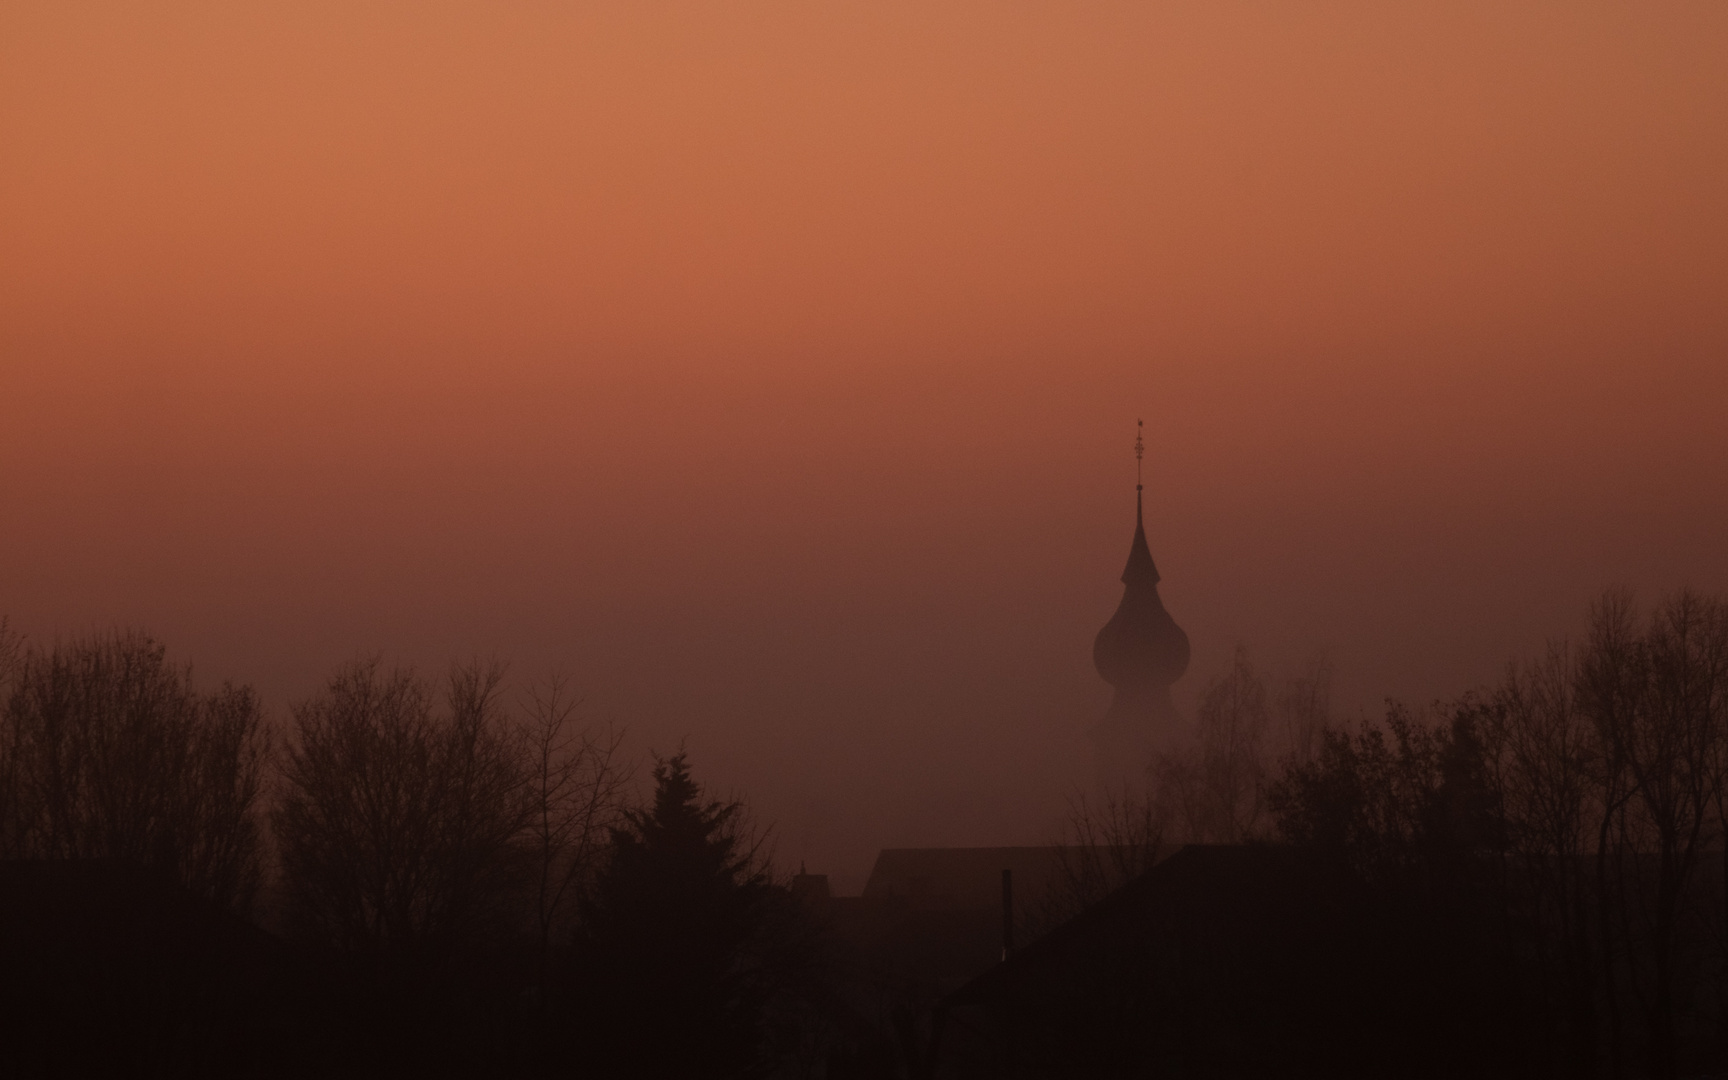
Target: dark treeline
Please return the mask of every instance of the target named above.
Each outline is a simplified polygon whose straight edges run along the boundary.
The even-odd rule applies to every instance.
[[[1267,791],[1279,836],[1335,862],[1384,893],[1423,908],[1427,927],[1448,919],[1506,951],[1495,962],[1519,980],[1519,999],[1537,1039],[1532,1058],[1564,1076],[1667,1076],[1720,1070],[1728,1057],[1728,829],[1728,607],[1719,599],[1682,590],[1642,617],[1626,593],[1610,592],[1594,606],[1583,642],[1553,645],[1541,659],[1513,667],[1498,688],[1454,705],[1442,722],[1423,726],[1395,707],[1380,726],[1325,732],[1313,757],[1292,762]]]
[[[744,805],[708,794],[681,752],[632,777],[616,733],[583,726],[566,686],[551,682],[512,697],[496,664],[458,665],[439,680],[372,661],[347,664],[273,729],[249,688],[203,689],[148,636],[121,632],[41,647],[0,634],[0,940],[6,965],[0,1016],[23,1073],[174,1071],[202,1075],[970,1076],[961,1061],[942,1073],[937,999],[860,984],[817,911],[774,873]],[[1421,1064],[1423,1074],[1670,1078],[1724,1070],[1728,1041],[1728,604],[1684,590],[1641,613],[1626,594],[1610,591],[1591,610],[1585,635],[1509,669],[1500,684],[1420,715],[1393,704],[1381,720],[1344,723],[1331,716],[1324,663],[1273,690],[1241,654],[1202,694],[1193,746],[1149,763],[1147,789],[1075,805],[1057,886],[1022,927],[1022,944],[1153,873],[1183,843],[1227,844],[1295,859],[1330,913],[1325,941],[1366,942],[1363,955],[1300,971],[1301,1007],[1349,1036],[1334,1001],[1364,1010],[1362,1069]],[[1121,1014],[1137,1046],[1154,1027],[1089,976],[1068,1006]],[[1062,1048],[1032,1015],[1010,1038]],[[108,891],[153,901],[72,902]],[[1134,949],[1105,947],[1119,970]]]
[[[169,665],[162,647],[139,635],[111,635],[48,650],[26,649],[0,625],[0,856],[11,858],[120,858],[159,869],[186,889],[225,907],[245,912],[259,887],[264,850],[259,801],[268,766],[269,741],[258,699],[248,688],[226,685],[211,694],[194,690],[189,670]]]
[[[581,727],[568,689],[554,681],[507,701],[498,665],[458,665],[440,682],[372,661],[347,664],[273,732],[250,689],[228,686],[207,693],[147,635],[116,632],[39,648],[0,633],[0,854],[9,870],[0,885],[1,1018],[11,1063],[42,1074],[747,1076],[768,1074],[805,1033],[780,1021],[795,1010],[807,1018],[819,943],[771,869],[742,804],[707,797],[683,752],[654,763],[648,801],[638,804],[616,733]]]
[[[1065,878],[1053,897],[1058,920],[1092,903],[1184,843],[1272,844],[1303,854],[1305,872],[1325,874],[1331,911],[1350,911],[1353,930],[1323,929],[1386,953],[1355,965],[1385,979],[1372,1002],[1343,985],[1344,961],[1313,969],[1304,992],[1386,1013],[1373,1025],[1408,1024],[1395,1051],[1441,1074],[1486,1074],[1667,1078],[1728,1072],[1728,648],[1728,606],[1721,598],[1681,590],[1641,613],[1625,592],[1609,591],[1593,606],[1581,640],[1555,642],[1540,658],[1511,665],[1499,684],[1419,715],[1394,702],[1379,720],[1341,723],[1328,714],[1324,679],[1308,674],[1274,693],[1243,655],[1203,693],[1192,746],[1154,761],[1147,790],[1076,805],[1068,835]]]

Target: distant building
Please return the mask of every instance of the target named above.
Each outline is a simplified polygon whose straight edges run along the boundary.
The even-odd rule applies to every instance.
[[[1149,865],[1151,853],[1125,848],[1026,847],[882,849],[860,897],[833,897],[824,876],[799,872],[791,893],[822,916],[847,976],[842,996],[862,1021],[861,1031],[890,1033],[884,1045],[854,1031],[835,1037],[831,1074],[934,1075],[942,1016],[954,1013],[949,1052],[989,1056],[996,1051],[993,1000],[985,990],[996,972],[1027,970],[1003,963],[1021,947],[1037,946],[1036,957],[1052,955],[1041,939],[1048,933],[1074,938],[1064,923],[1087,898],[1086,866]],[[1170,745],[1180,730],[1170,687],[1188,668],[1189,639],[1164,608],[1157,587],[1160,577],[1148,547],[1144,523],[1143,484],[1137,484],[1135,529],[1121,580],[1126,588],[1116,612],[1094,639],[1094,660],[1099,673],[1116,691],[1109,709],[1092,731],[1104,779],[1112,786],[1143,782],[1155,752]],[[872,1044],[887,1057],[870,1057]],[[1067,945],[1058,945],[1055,955],[1066,956]]]
[[[1453,918],[1437,916],[1430,907],[1387,904],[1300,850],[1265,846],[1186,846],[1143,875],[969,982],[934,1007],[926,1075],[951,1080],[1069,1077],[1249,1077],[1538,1076],[1511,956]]]
[[[1112,704],[1092,731],[1102,778],[1112,785],[1141,781],[1154,751],[1170,744],[1180,725],[1171,697],[1171,686],[1186,670],[1190,656],[1190,641],[1163,606],[1157,587],[1161,579],[1148,547],[1143,518],[1143,484],[1136,483],[1136,525],[1123,575],[1124,593],[1116,612],[1099,632],[1094,643],[1094,661],[1100,676],[1116,690]],[[1142,455],[1142,445],[1137,439],[1136,456]]]
[[[878,855],[862,896],[869,901],[898,900],[917,910],[968,910],[993,914],[1000,911],[1002,872],[1010,871],[1021,908],[1040,902],[1060,870],[1060,849],[1052,846],[1028,847],[883,849]]]
[[[1005,936],[1028,940],[1046,925],[1047,898],[1062,869],[1062,852],[1056,847],[884,849],[880,852],[861,897],[829,897],[825,880],[807,874],[793,880],[794,892],[824,910],[856,961],[879,983],[917,991],[914,996],[931,1002],[1002,960]],[[1005,871],[1013,885],[1006,904],[1003,887]]]
[[[859,1026],[838,1038],[860,1058],[837,1050],[830,1075],[898,1075],[903,1069],[920,1076],[920,1063],[932,1049],[931,1010],[945,996],[1002,962],[1009,941],[1019,944],[1035,939],[1048,924],[1047,901],[1062,875],[1064,851],[1053,847],[883,849],[860,897],[831,896],[824,876],[802,873],[792,880],[792,893],[819,915],[837,952],[837,970],[844,972],[839,994]],[[868,1055],[871,1046],[886,1057],[879,1060]],[[1004,872],[1012,886],[1004,897]]]

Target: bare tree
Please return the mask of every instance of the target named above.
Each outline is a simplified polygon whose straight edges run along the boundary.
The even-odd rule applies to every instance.
[[[1578,649],[1558,642],[1536,661],[1512,667],[1491,697],[1460,700],[1445,724],[1424,723],[1394,705],[1383,722],[1353,731],[1324,730],[1312,758],[1293,752],[1267,794],[1282,836],[1315,852],[1337,854],[1364,882],[1433,903],[1481,935],[1509,934],[1506,954],[1532,959],[1557,1023],[1550,1056],[1576,1074],[1675,1076],[1683,1043],[1697,1043],[1698,970],[1711,954],[1728,971],[1728,894],[1728,850],[1728,607],[1720,600],[1682,589],[1642,616],[1625,590],[1609,590],[1591,608],[1588,637]],[[1488,895],[1497,896],[1499,931],[1477,918]],[[1710,858],[1722,859],[1720,878],[1707,880]],[[1626,1059],[1632,1046],[1645,1055],[1636,1065]]]
[[[1642,697],[1642,647],[1629,591],[1611,588],[1592,604],[1587,641],[1576,674],[1579,702],[1594,727],[1597,747],[1592,777],[1597,791],[1594,856],[1597,894],[1596,935],[1607,1025],[1607,1046],[1610,1075],[1616,1079],[1624,1075],[1625,1021],[1622,1012],[1621,967],[1635,962],[1634,953],[1620,917],[1626,909],[1623,885],[1628,879],[1627,806],[1637,793],[1632,771],[1628,766],[1626,742],[1617,733],[1634,725]]]
[[[8,618],[0,615],[0,701],[4,700],[10,692],[23,660],[24,650],[22,637],[11,629]]]
[[[284,888],[296,924],[346,953],[403,973],[432,972],[510,921],[512,897],[518,895],[524,863],[522,841],[535,811],[523,740],[506,722],[499,705],[500,666],[475,664],[453,669],[445,685],[443,711],[436,710],[434,690],[410,669],[382,670],[376,660],[349,664],[338,671],[323,692],[295,708],[295,739],[287,749],[284,771],[285,790],[272,818],[281,852]]]
[[[1263,789],[1268,776],[1266,737],[1270,719],[1266,684],[1250,663],[1245,646],[1237,646],[1230,671],[1210,682],[1201,699],[1194,746],[1185,754],[1162,755],[1153,762],[1151,774],[1161,816],[1185,842],[1238,843],[1255,835],[1263,823]]]
[[[1332,727],[1331,694],[1334,671],[1332,663],[1326,655],[1320,654],[1308,663],[1301,672],[1287,679],[1275,702],[1276,713],[1281,723],[1285,754],[1297,762],[1310,762],[1318,751],[1323,732]]]
[[[532,815],[529,832],[535,855],[534,914],[539,941],[541,1002],[545,1003],[549,964],[555,932],[571,926],[576,898],[604,860],[612,828],[624,824],[624,792],[629,777],[617,760],[623,733],[611,728],[598,732],[574,725],[579,702],[569,692],[563,678],[555,677],[529,690]]]
[[[1210,682],[1202,696],[1192,742],[1181,750],[1156,755],[1147,771],[1147,787],[1106,790],[1100,797],[1072,796],[1064,832],[1058,845],[1059,868],[1042,920],[1048,926],[1065,919],[1151,867],[1165,853],[1167,845],[1185,843],[1239,843],[1259,835],[1264,827],[1264,791],[1269,775],[1271,711],[1266,683],[1250,662],[1245,646],[1237,645],[1230,670]],[[1288,685],[1276,704],[1290,737],[1311,743],[1325,727],[1330,710],[1330,666],[1322,657]]]
[[[1728,618],[1721,601],[1684,589],[1663,600],[1648,620],[1640,620],[1629,594],[1618,589],[1605,595],[1593,609],[1590,642],[1579,676],[1580,696],[1596,729],[1602,763],[1598,864],[1603,902],[1601,944],[1606,951],[1618,939],[1648,1031],[1648,1071],[1659,1078],[1675,1075],[1679,970],[1688,942],[1687,912],[1695,904],[1696,875],[1705,850],[1719,842],[1722,820],[1723,698],[1728,661]],[[1614,963],[1605,960],[1613,1067],[1619,1072],[1621,1036]]]
[[[1717,1038],[1728,1044],[1728,602],[1719,596],[1712,599],[1714,625],[1702,636],[1704,646],[1698,667],[1702,706],[1711,713],[1715,732],[1713,771],[1712,821],[1718,853],[1716,910],[1713,929],[1720,1032]]]
[[[1650,1068],[1656,1076],[1674,1076],[1675,1015],[1678,1005],[1677,967],[1687,931],[1684,922],[1700,860],[1707,847],[1719,846],[1720,770],[1725,672],[1728,662],[1728,616],[1720,602],[1688,589],[1672,594],[1656,608],[1647,631],[1648,710],[1627,759],[1634,772],[1648,833],[1655,841],[1657,860],[1654,904],[1650,910],[1654,970],[1649,1007],[1654,1048]]]
[[[23,792],[23,746],[20,725],[14,722],[10,706],[22,667],[23,647],[21,637],[12,631],[4,618],[0,618],[0,857],[17,857],[27,850],[30,823]]]
[[[3,676],[12,684],[5,700],[0,749],[9,790],[3,836],[12,854],[43,858],[124,858],[161,870],[189,890],[240,911],[249,906],[259,878],[260,838],[257,804],[269,747],[258,699],[250,688],[227,685],[213,694],[200,694],[193,686],[190,669],[168,664],[163,646],[141,633],[114,633],[41,650],[4,643]]]
[[[1090,799],[1082,792],[1071,797],[1064,831],[1056,846],[1056,872],[1038,910],[1034,914],[1033,935],[1061,923],[1150,869],[1164,854],[1165,825],[1152,793],[1125,788],[1107,792],[1099,799]]]
[[[1579,700],[1578,661],[1567,643],[1552,643],[1543,657],[1528,664],[1512,665],[1486,713],[1484,740],[1489,775],[1502,825],[1503,850],[1516,867],[1516,894],[1524,899],[1520,906],[1531,925],[1539,962],[1556,979],[1568,1036],[1564,1048],[1580,1063],[1594,1063],[1600,1046],[1595,1000],[1596,936],[1591,916],[1594,894],[1588,868],[1601,793],[1599,752],[1593,728]]]

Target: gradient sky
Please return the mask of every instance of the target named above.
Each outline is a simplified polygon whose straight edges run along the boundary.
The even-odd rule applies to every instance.
[[[1089,661],[1091,637],[1113,610],[1132,523],[1134,419],[1147,420],[1149,526],[1167,605],[1195,641],[1185,703],[1243,641],[1273,674],[1328,653],[1346,711],[1459,694],[1578,624],[1603,585],[1728,587],[1728,6],[1720,3],[620,3],[10,3],[0,6],[0,613],[40,640],[117,623],[151,628],[205,677],[254,681],[282,716],[341,660],[372,652],[429,666],[481,652],[511,658],[518,676],[567,670],[596,718],[626,725],[637,751],[687,741],[700,777],[751,799],[787,858],[856,878],[880,845],[1037,843],[1053,835],[1065,793],[1089,779],[1084,730],[1109,700]]]

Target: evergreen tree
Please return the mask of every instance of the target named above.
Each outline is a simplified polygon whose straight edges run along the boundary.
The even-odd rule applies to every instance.
[[[776,892],[741,827],[742,804],[704,799],[700,785],[691,777],[685,753],[656,763],[653,807],[628,812],[623,826],[612,830],[610,858],[583,904],[576,951],[576,1001],[585,1033],[576,1056],[604,1075],[655,1077],[738,1077],[763,1072],[764,1011],[770,991],[761,958]]]

